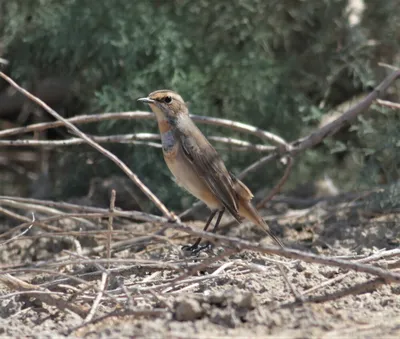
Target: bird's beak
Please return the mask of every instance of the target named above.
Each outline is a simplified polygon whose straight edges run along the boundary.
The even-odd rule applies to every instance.
[[[156,102],[154,100],[147,97],[142,97],[144,98],[140,98],[136,100],[142,102],[146,103],[150,104],[148,103],[152,103]]]

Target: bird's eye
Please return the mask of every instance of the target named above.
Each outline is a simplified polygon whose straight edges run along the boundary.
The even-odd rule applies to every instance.
[[[171,96],[167,96],[164,98],[164,102],[168,104],[172,102],[172,100]]]

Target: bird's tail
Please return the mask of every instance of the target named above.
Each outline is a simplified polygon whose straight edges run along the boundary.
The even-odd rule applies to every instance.
[[[270,230],[268,225],[264,221],[251,203],[251,199],[253,198],[253,194],[251,192],[244,183],[243,183],[238,179],[231,174],[232,179],[234,184],[234,189],[238,195],[239,199],[238,200],[238,214],[243,217],[249,220],[255,224],[261,227],[281,248],[285,248],[283,244]]]
[[[242,201],[239,205],[239,214],[262,228],[281,248],[285,248],[282,242],[270,231],[269,227],[264,221],[259,214],[250,201]]]

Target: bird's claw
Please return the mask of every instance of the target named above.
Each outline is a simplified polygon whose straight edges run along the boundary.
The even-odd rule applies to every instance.
[[[201,252],[210,250],[212,247],[212,245],[208,242],[203,245],[193,244],[195,245],[188,245],[182,246],[182,248],[181,249],[186,252],[190,252],[193,255],[197,255]]]

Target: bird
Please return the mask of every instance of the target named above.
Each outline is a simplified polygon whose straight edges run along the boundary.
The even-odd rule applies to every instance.
[[[139,98],[138,101],[148,104],[156,117],[161,137],[164,160],[178,185],[185,189],[196,198],[204,202],[211,211],[210,215],[204,227],[205,232],[218,212],[212,232],[216,231],[223,215],[227,210],[240,224],[244,218],[261,227],[280,247],[284,247],[282,242],[272,233],[251,202],[253,195],[249,188],[241,181],[228,171],[221,157],[190,117],[188,107],[180,95],[172,90],[158,90],[151,93],[146,97]],[[197,252],[210,246],[210,242],[200,247],[201,237],[194,244],[185,248],[192,251]]]

